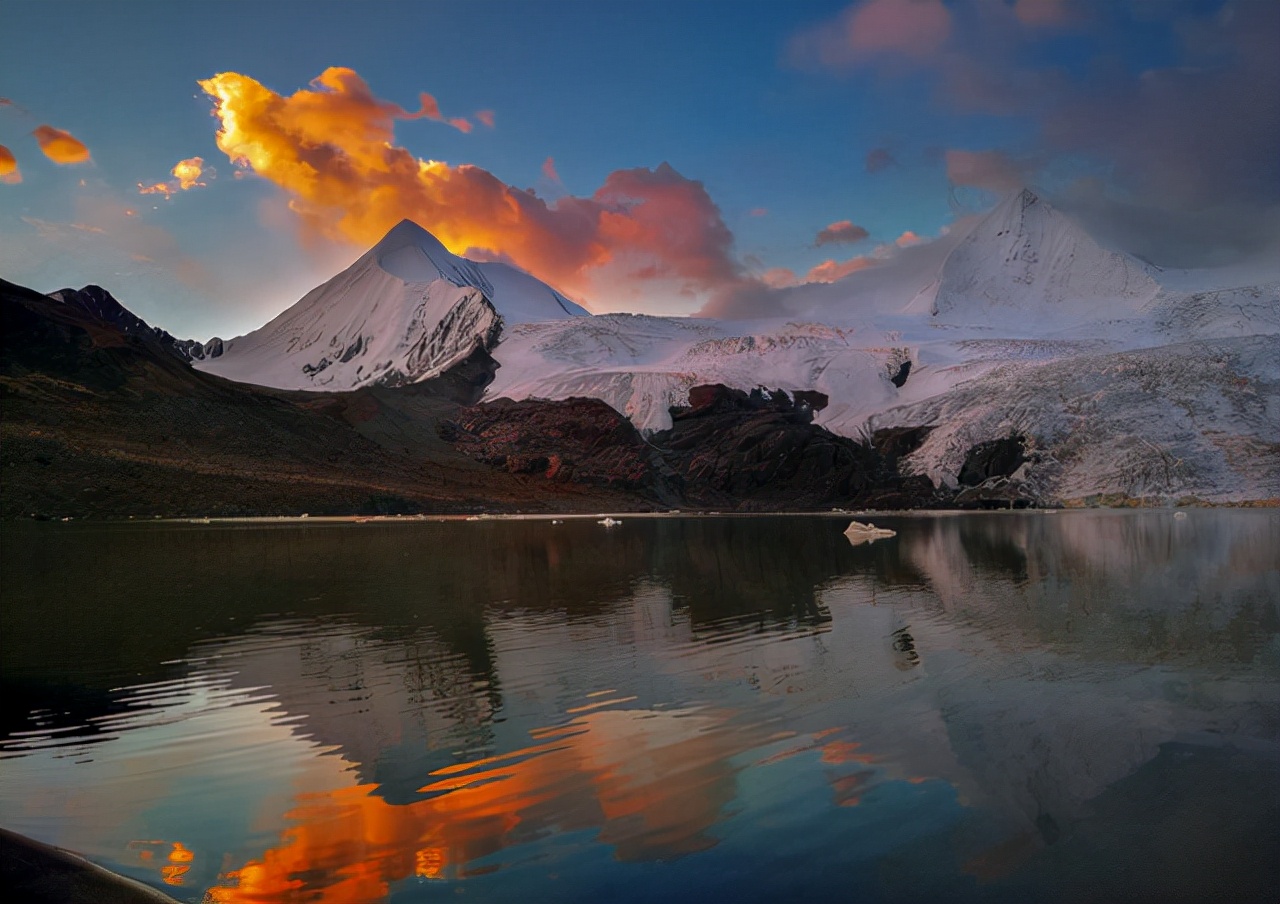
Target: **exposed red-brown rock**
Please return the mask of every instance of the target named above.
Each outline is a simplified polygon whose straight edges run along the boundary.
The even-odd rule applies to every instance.
[[[641,493],[655,499],[673,499],[675,494],[662,460],[628,420],[601,400],[573,397],[563,401],[528,400],[517,402],[504,399],[459,410],[442,428],[442,435],[458,449],[472,458],[517,474],[536,474],[556,482],[572,482]]]

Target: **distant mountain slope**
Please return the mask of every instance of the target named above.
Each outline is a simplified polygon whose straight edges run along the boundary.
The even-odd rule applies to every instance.
[[[415,223],[404,220],[346,270],[315,289],[260,329],[224,343],[221,357],[202,360],[197,367],[237,381],[289,389],[341,391],[368,385],[403,385],[438,375],[479,348],[489,349],[497,342],[504,326],[587,315],[586,311],[547,285],[502,262],[474,262],[450,253],[438,240]]]
[[[947,257],[942,267],[932,313],[941,321],[965,325],[996,324],[1009,335],[1043,332],[1046,328],[1084,322],[1106,321],[1139,314],[1155,297],[1161,288],[1143,263],[1127,255],[1103,249],[1083,229],[1027,189],[1008,198],[983,218]]]

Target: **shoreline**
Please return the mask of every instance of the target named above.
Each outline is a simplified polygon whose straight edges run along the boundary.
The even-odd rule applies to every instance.
[[[1280,508],[1280,500],[1267,499],[1241,502],[1145,505],[1070,505],[1050,507],[1002,508],[867,509],[761,511],[663,511],[603,510],[596,512],[491,512],[472,514],[314,515],[164,516],[10,518],[7,523],[44,523],[228,525],[378,524],[455,523],[498,521],[589,522],[604,519],[660,520],[667,519],[792,517],[833,519],[879,517],[907,518],[950,517],[965,515],[1046,515],[1070,512],[1184,512],[1194,509],[1212,510],[1227,509],[1247,510],[1254,509],[1267,510]]]
[[[0,828],[0,883],[25,904],[178,904],[177,900],[146,884],[103,867],[74,852],[44,843],[4,828]]]

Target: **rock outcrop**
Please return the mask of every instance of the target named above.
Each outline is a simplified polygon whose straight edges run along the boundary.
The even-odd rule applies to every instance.
[[[441,426],[441,435],[463,453],[476,460],[516,474],[540,476],[557,483],[571,482],[635,493],[652,500],[674,503],[678,494],[677,481],[656,450],[646,442],[630,422],[611,407],[596,399],[576,398],[560,401],[529,400],[518,402],[503,399],[491,403],[464,408]]]

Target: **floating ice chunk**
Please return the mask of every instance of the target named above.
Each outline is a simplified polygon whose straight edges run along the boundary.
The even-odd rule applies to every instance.
[[[853,521],[845,531],[845,535],[854,546],[896,536],[896,531],[888,529],[877,528],[874,524]]]
[[[609,528],[619,525],[622,523],[621,521],[610,517],[606,517],[596,522],[599,524]]]

